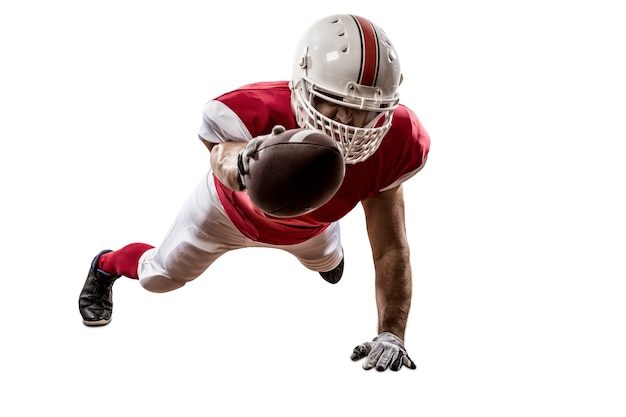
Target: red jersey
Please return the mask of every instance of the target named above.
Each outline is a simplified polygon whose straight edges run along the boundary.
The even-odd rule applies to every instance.
[[[415,114],[405,106],[400,105],[393,114],[392,125],[376,152],[363,162],[346,165],[345,178],[338,192],[323,206],[305,215],[292,218],[276,218],[265,214],[253,205],[245,192],[235,192],[226,187],[215,177],[214,181],[220,199],[228,216],[242,233],[253,240],[273,244],[293,244],[305,241],[322,232],[329,224],[342,218],[352,210],[360,201],[377,194],[381,191],[399,184],[417,172],[425,163],[430,144],[429,137]],[[287,130],[298,128],[291,106],[291,92],[287,81],[251,84],[215,98],[236,114],[248,130],[252,137],[268,134],[275,125],[283,125]]]

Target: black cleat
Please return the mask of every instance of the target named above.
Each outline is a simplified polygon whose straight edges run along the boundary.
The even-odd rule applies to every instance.
[[[112,275],[96,268],[101,255],[105,253],[111,252],[111,250],[104,250],[97,255],[92,262],[88,275],[79,298],[79,309],[83,319],[83,323],[88,326],[102,326],[107,324],[111,321],[113,303],[112,300],[112,286],[115,281],[121,275]]]
[[[344,258],[342,258],[339,264],[333,269],[329,271],[325,272],[320,272],[320,274],[324,280],[332,284],[335,284],[339,282],[343,274],[344,264]]]

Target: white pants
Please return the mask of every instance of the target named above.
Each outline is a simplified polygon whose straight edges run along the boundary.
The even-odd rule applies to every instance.
[[[187,200],[161,245],[145,252],[139,260],[138,271],[140,284],[147,290],[155,292],[165,292],[177,289],[201,275],[214,261],[229,250],[251,247],[275,248],[284,250],[294,255],[307,269],[324,272],[331,270],[339,264],[343,255],[340,239],[339,222],[334,222],[320,234],[305,242],[291,245],[274,245],[253,241],[238,231],[226,214],[217,194],[211,170],[202,179],[196,189]]]

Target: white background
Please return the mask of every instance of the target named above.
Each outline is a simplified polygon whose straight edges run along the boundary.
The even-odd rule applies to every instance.
[[[625,16],[617,1],[417,1],[409,3],[359,0],[282,3],[269,1],[23,1],[4,1],[0,7],[1,260],[0,319],[0,414],[4,416],[203,416],[208,415],[337,416],[412,415],[419,416],[626,416],[626,325],[624,157],[626,101]],[[259,249],[229,253],[196,281],[170,294],[151,294],[127,278],[116,282],[114,321],[104,328],[83,327],[76,302],[92,257],[103,248],[115,249],[137,240],[158,245],[182,203],[209,164],[209,154],[196,138],[203,104],[212,97],[249,82],[289,79],[295,43],[306,25],[336,11],[366,15],[385,30],[396,46],[403,66],[402,100],[418,114],[433,140],[428,166],[406,185],[407,224],[412,250],[415,295],[405,343],[418,368],[394,373],[365,372],[348,358],[354,346],[376,335],[372,264],[360,206],[342,221],[347,270],[341,283],[332,287],[285,254]]]

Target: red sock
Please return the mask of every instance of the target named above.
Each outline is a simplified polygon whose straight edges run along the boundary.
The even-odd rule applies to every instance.
[[[137,270],[138,266],[138,262],[142,254],[148,250],[153,248],[153,246],[142,243],[132,243],[116,251],[106,253],[100,256],[98,263],[98,268],[105,272],[115,275],[121,275],[138,280],[138,275]]]

